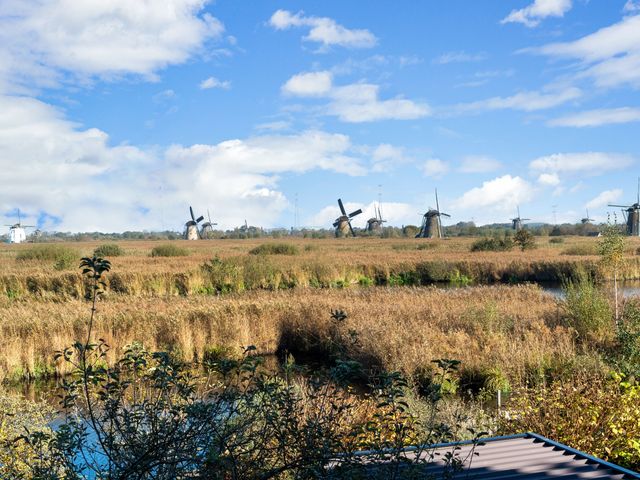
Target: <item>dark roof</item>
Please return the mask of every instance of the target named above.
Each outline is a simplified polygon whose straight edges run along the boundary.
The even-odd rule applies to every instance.
[[[528,480],[533,479],[539,480],[555,478],[570,479],[640,479],[640,474],[594,457],[536,434],[527,433],[505,437],[496,437],[482,440],[483,445],[477,445],[474,450],[479,454],[472,457],[471,464],[461,475],[483,480],[524,479]],[[470,442],[460,444],[460,455],[464,458],[465,450],[470,450],[473,446]],[[436,463],[442,465],[442,461],[436,455]],[[442,446],[442,450],[450,450],[450,446]]]
[[[561,479],[566,480],[597,479],[640,479],[640,474],[589,455],[533,433],[527,433],[516,435],[481,439],[481,444],[476,445],[472,442],[462,442],[437,445],[427,448],[406,449],[404,456],[409,459],[418,455],[424,459],[425,452],[434,453],[433,460],[422,466],[419,475],[410,478],[440,478],[446,469],[443,457],[449,452],[455,451],[458,458],[465,459],[465,464],[461,471],[444,476],[458,480],[544,480]],[[370,471],[384,469],[386,461],[375,465],[367,464]],[[374,452],[361,452],[366,458]],[[476,455],[469,455],[475,447]]]

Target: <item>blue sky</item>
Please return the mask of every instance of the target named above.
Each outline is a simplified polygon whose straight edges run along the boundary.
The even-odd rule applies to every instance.
[[[221,227],[231,228],[244,222],[265,227],[291,227],[297,198],[301,225],[329,227],[338,212],[336,199],[341,196],[349,208],[366,210],[354,223],[363,226],[380,194],[384,216],[394,225],[416,224],[427,207],[434,205],[433,191],[437,186],[442,210],[452,214],[450,222],[474,220],[478,223],[507,222],[519,204],[524,217],[543,221],[578,222],[587,209],[595,220],[606,220],[608,202],[635,202],[640,142],[640,2],[632,0],[563,0],[399,2],[341,2],[154,0],[135,2],[123,0],[39,0],[35,1],[5,0],[0,6],[0,217],[9,224],[19,207],[27,221],[52,230],[105,231],[181,229],[191,204],[199,214],[209,209]]]

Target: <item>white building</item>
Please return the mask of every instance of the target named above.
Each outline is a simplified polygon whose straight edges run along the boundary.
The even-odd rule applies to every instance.
[[[26,233],[24,228],[19,224],[17,224],[10,227],[9,238],[9,243],[21,243],[26,241]]]

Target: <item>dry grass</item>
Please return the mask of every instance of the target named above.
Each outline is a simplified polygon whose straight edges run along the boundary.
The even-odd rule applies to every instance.
[[[583,254],[594,251],[597,238],[569,238],[562,244],[549,244],[547,238],[538,238],[538,249],[525,252],[515,250],[507,252],[469,252],[473,239],[426,240],[422,239],[378,239],[374,238],[340,239],[216,240],[173,243],[189,250],[189,257],[149,257],[149,253],[159,242],[140,241],[118,242],[126,255],[112,259],[115,271],[110,277],[112,291],[133,296],[162,296],[189,295],[213,292],[210,280],[200,267],[215,255],[238,271],[239,279],[233,290],[345,286],[353,284],[398,285],[425,285],[433,282],[454,280],[461,277],[479,283],[526,281],[555,281],[574,274],[578,267],[593,273],[598,272],[598,256]],[[0,292],[14,299],[27,296],[50,297],[82,297],[84,285],[77,271],[59,272],[51,261],[16,261],[16,256],[34,245],[0,245]],[[620,277],[628,279],[640,278],[640,257],[633,255],[640,243],[640,239],[628,239],[628,259]],[[252,249],[269,242],[279,245],[290,245],[296,255],[257,256],[248,254]],[[81,255],[90,255],[100,242],[69,243]],[[574,250],[580,255],[566,255]]]
[[[360,347],[343,344],[349,357],[362,361],[366,366],[400,370],[411,373],[429,368],[432,359],[445,357],[461,359],[467,367],[486,368],[498,365],[515,385],[525,382],[531,374],[552,365],[569,362],[576,355],[572,332],[557,325],[558,308],[553,298],[535,287],[515,287],[501,286],[443,290],[432,288],[373,288],[369,289],[262,291],[233,295],[160,299],[113,296],[101,301],[95,331],[96,338],[104,338],[111,347],[110,360],[132,341],[142,341],[149,349],[168,349],[182,355],[185,360],[198,360],[209,347],[227,347],[239,353],[242,346],[256,345],[260,353],[272,353],[281,347],[295,352],[319,353],[325,356],[330,350],[329,339],[336,338],[330,316],[331,309],[343,309],[350,315],[341,329],[345,332],[353,328],[358,334]],[[0,311],[0,377],[11,378],[66,373],[62,364],[53,365],[52,354],[82,336],[88,312],[87,303],[79,300],[56,301],[31,299],[22,301],[3,300]]]

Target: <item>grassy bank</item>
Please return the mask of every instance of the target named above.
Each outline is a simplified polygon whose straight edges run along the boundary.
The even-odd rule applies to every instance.
[[[515,385],[540,381],[550,371],[561,369],[575,361],[577,352],[572,331],[560,325],[559,308],[554,299],[534,286],[471,287],[447,292],[433,288],[401,288],[285,291],[281,292],[256,292],[234,295],[163,299],[138,298],[134,301],[124,296],[111,296],[100,303],[94,337],[106,339],[113,356],[134,340],[142,341],[149,349],[168,349],[191,361],[219,351],[240,352],[240,347],[254,344],[260,353],[273,353],[280,349],[327,358],[335,347],[344,349],[349,357],[361,361],[369,368],[397,369],[410,374],[429,375],[431,359],[447,357],[461,359],[466,367],[481,375],[492,371]],[[63,365],[53,363],[53,354],[82,336],[88,311],[87,304],[81,300],[53,301],[33,299],[29,301],[4,300],[0,312],[0,377],[5,379],[64,374]],[[329,312],[337,308],[346,310],[348,318],[337,327]],[[356,332],[357,342],[351,341],[351,331]]]
[[[547,282],[575,276],[580,269],[596,277],[606,277],[598,268],[598,257],[594,254],[597,238],[573,238],[561,244],[550,244],[548,239],[538,238],[538,249],[528,251],[488,252],[471,252],[473,239],[432,240],[363,238],[334,240],[290,240],[271,243],[257,240],[174,242],[183,256],[151,256],[159,246],[153,242],[120,242],[121,255],[113,259],[114,271],[108,278],[111,293],[139,297],[185,296],[247,291],[318,288],[341,288],[354,285],[373,286],[418,286],[441,282],[469,284],[513,283],[527,281]],[[83,298],[85,285],[73,262],[68,261],[69,252],[75,252],[77,257],[91,254],[98,244],[89,242],[69,245],[63,249],[58,245],[51,246],[51,252],[38,251],[39,255],[29,255],[43,246],[25,245],[0,246],[0,293],[9,298],[44,297]],[[640,257],[635,255],[636,239],[630,239],[625,263],[620,272],[620,279],[640,279]],[[50,258],[42,253],[56,254],[61,251],[65,252],[65,262]]]

